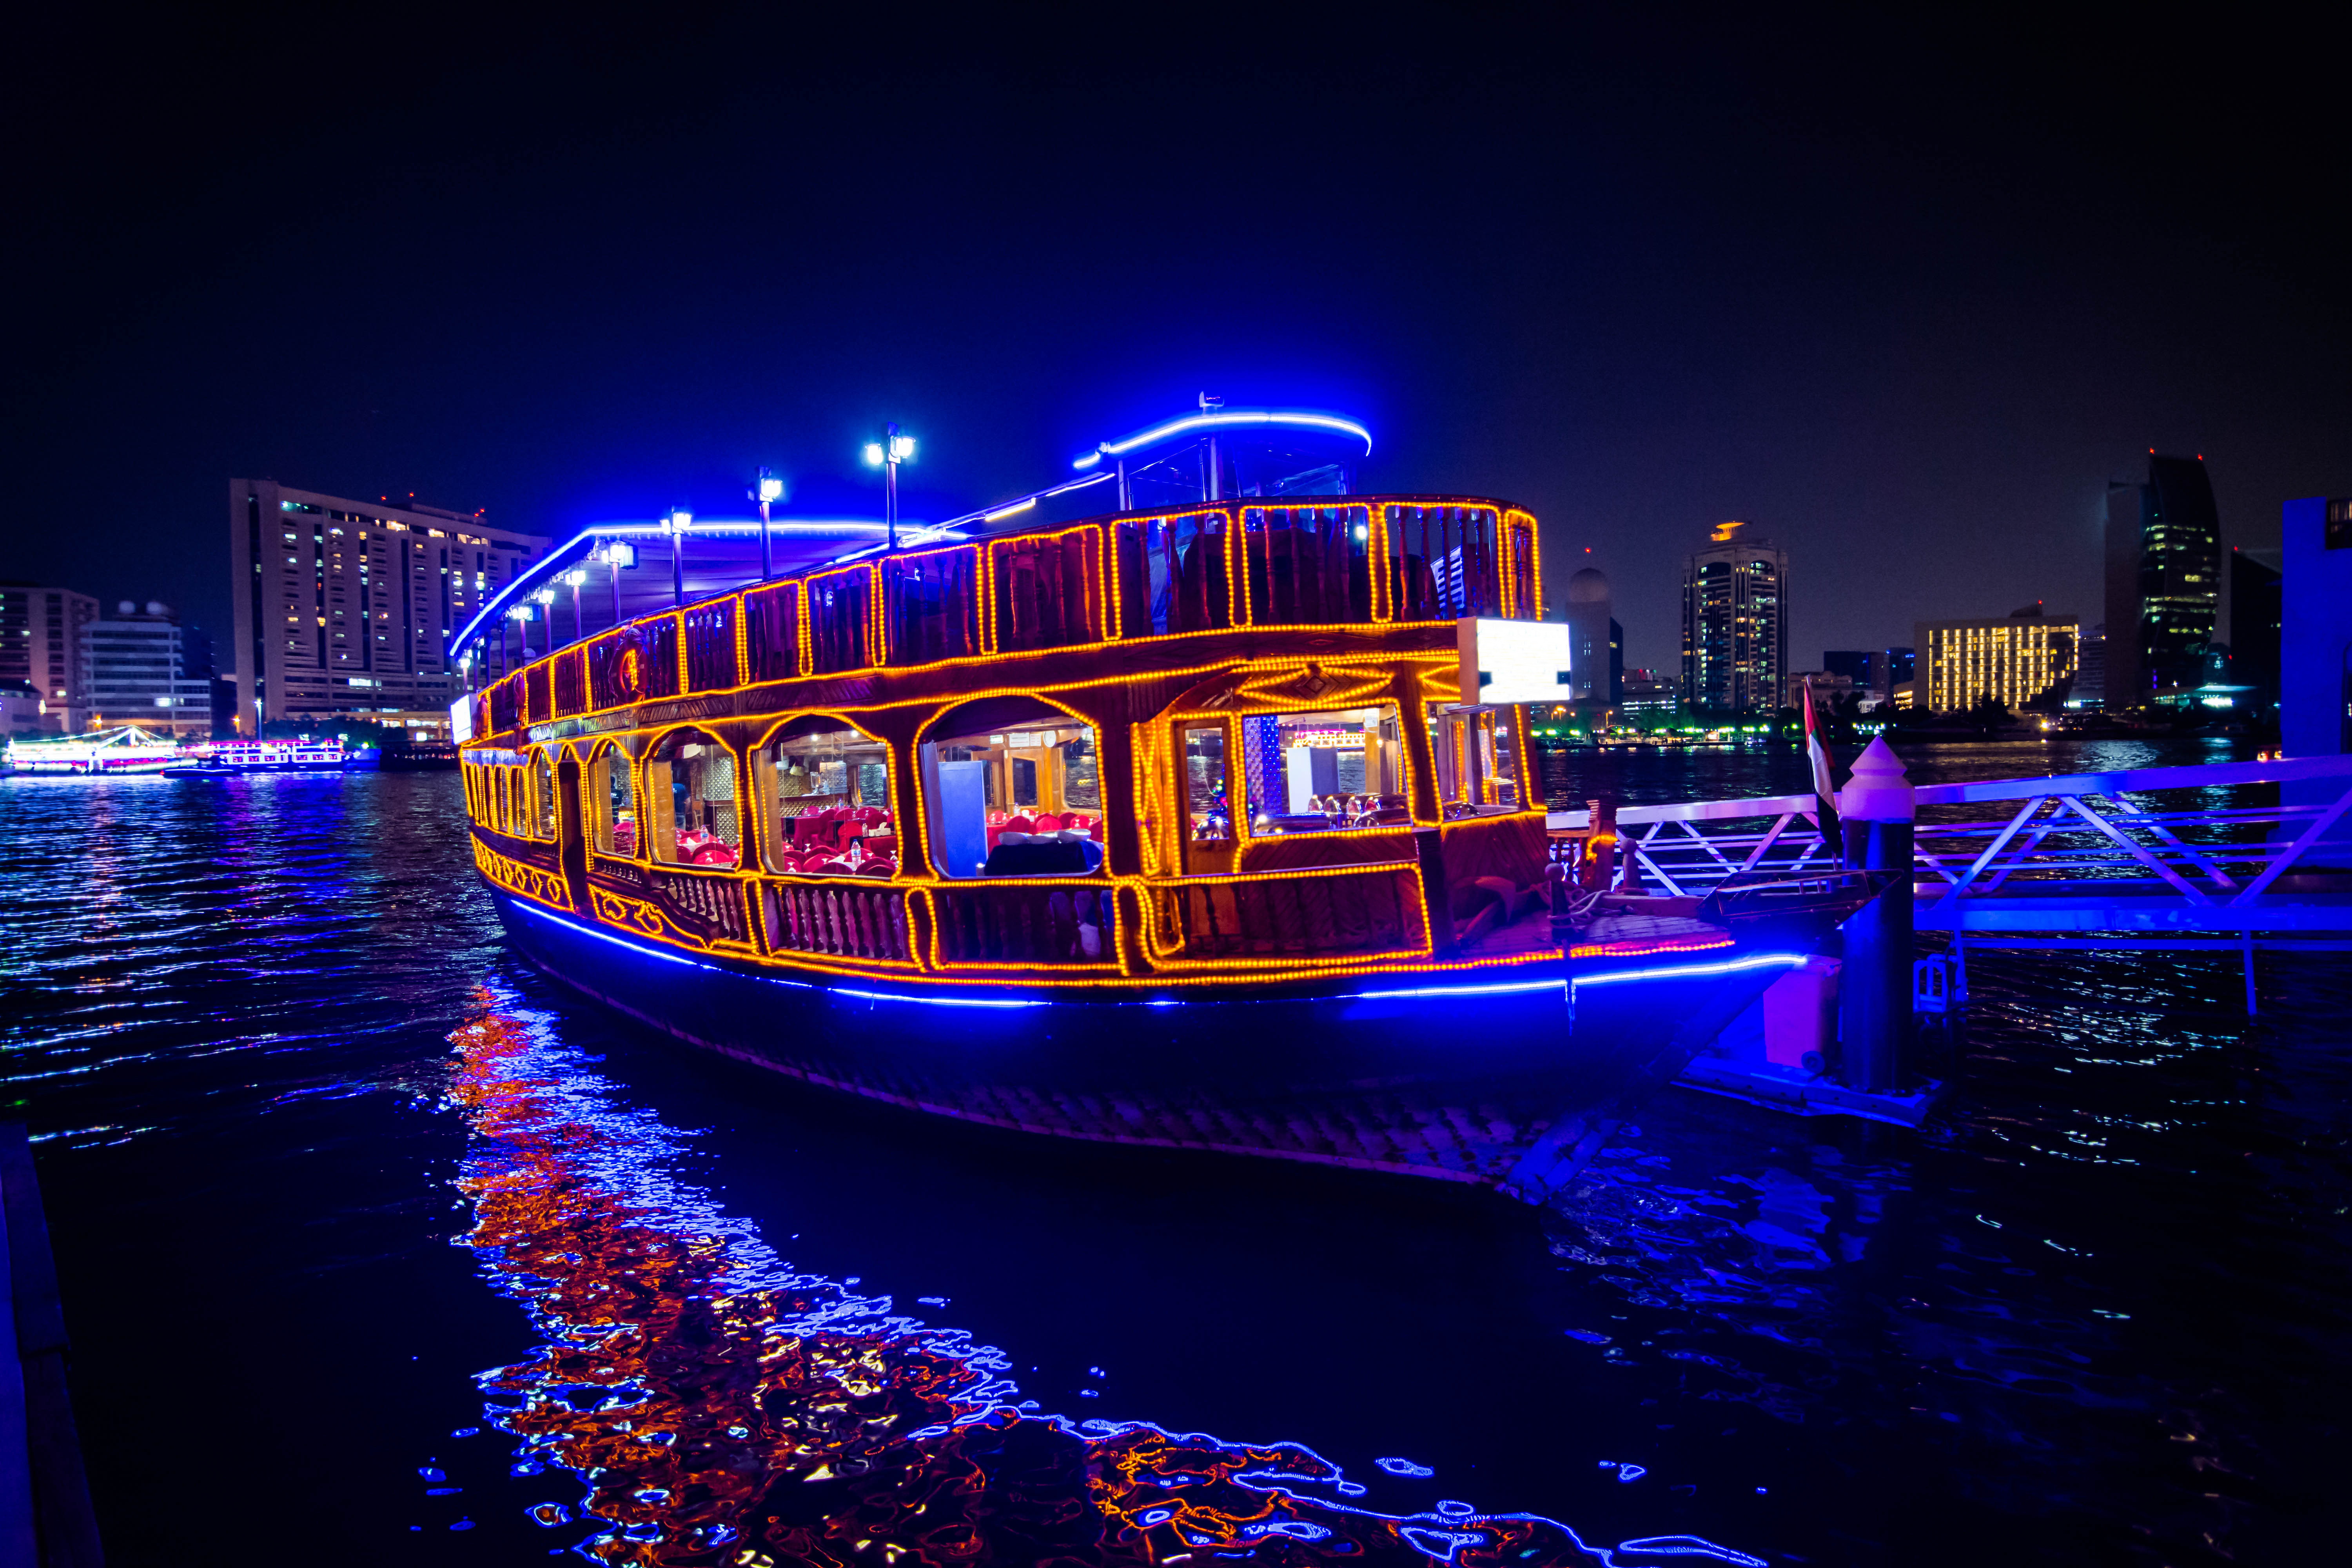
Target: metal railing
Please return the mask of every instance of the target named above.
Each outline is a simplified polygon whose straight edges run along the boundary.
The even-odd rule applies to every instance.
[[[2213,933],[2352,931],[2352,757],[2316,757],[1917,786],[1915,855],[1917,928],[1955,933],[2048,931],[2053,940],[2000,940],[1987,945],[2070,945],[2076,941],[2158,946],[2170,932],[2193,944],[2210,944]],[[1822,841],[1812,795],[1622,807],[1617,813],[1618,853],[1654,891],[1696,897],[1742,873],[1800,875],[1833,867],[1837,857]],[[2291,803],[2246,799],[2250,786],[2310,784]],[[1552,813],[1555,833],[1586,829],[1585,812]],[[2262,945],[2345,946],[2268,939]]]

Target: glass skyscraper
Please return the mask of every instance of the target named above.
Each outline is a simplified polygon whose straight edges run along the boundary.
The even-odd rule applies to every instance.
[[[1683,638],[1683,693],[1693,708],[1731,713],[1769,713],[1779,707],[1788,669],[1787,553],[1762,538],[1739,538],[1744,522],[1729,522],[1717,527],[1708,545],[1688,558],[1684,586]]]

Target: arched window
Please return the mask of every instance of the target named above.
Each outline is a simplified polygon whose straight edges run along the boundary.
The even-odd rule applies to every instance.
[[[639,830],[631,757],[616,744],[605,743],[583,769],[583,785],[593,825],[593,841],[598,853],[633,858],[639,849]]]
[[[929,816],[931,855],[937,870],[950,877],[1089,874],[1102,868],[1104,855],[1097,736],[1091,725],[1037,699],[1016,697],[971,701],[941,717],[926,736],[919,756]]]
[[[754,797],[762,826],[762,850],[769,869],[789,874],[893,876],[899,866],[899,840],[890,786],[890,753],[886,744],[835,715],[807,715],[784,723],[751,756]]]
[[[698,731],[679,731],[663,736],[645,763],[645,802],[641,816],[653,858],[659,862],[728,867],[739,864],[740,836],[738,819],[736,766],[733,752],[714,738]]]
[[[531,837],[551,841],[557,838],[555,787],[555,779],[551,758],[545,750],[533,752],[531,766]]]

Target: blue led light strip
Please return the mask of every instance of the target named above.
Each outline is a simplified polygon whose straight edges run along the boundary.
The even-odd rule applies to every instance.
[[[1372,445],[1369,430],[1362,424],[1341,416],[1305,411],[1261,410],[1212,410],[1185,415],[1100,446],[1073,460],[1072,468],[1082,471],[1097,467],[1105,456],[1116,457],[1195,431],[1226,428],[1257,428],[1282,427],[1320,430],[1351,436],[1362,441],[1368,456]]]

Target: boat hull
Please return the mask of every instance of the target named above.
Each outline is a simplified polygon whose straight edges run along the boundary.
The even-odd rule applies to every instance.
[[[672,954],[493,888],[492,896],[516,948],[548,975],[591,998],[689,1043],[820,1086],[927,1112],[1025,1131],[1092,1141],[1243,1153],[1476,1184],[1540,1198],[1576,1163],[1576,1144],[1654,1074],[1660,1057],[1689,1049],[1754,999],[1786,966],[1718,951],[1580,964],[1573,987],[1565,963],[1356,976],[1276,991],[1142,995],[1107,990],[1086,1001],[1050,992],[953,995],[865,978],[785,977],[732,962]]]

